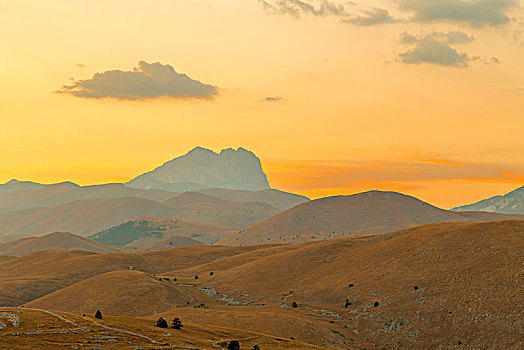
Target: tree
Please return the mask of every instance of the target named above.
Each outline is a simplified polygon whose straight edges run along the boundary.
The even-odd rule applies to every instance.
[[[240,345],[238,341],[234,340],[232,340],[229,344],[228,346],[228,350],[240,350]]]
[[[102,315],[101,311],[99,310],[97,310],[95,314],[95,318],[97,319],[101,319],[103,318]]]
[[[164,318],[160,317],[157,321],[157,322],[156,326],[160,328],[168,328],[168,324],[166,320]]]
[[[183,327],[182,321],[177,317],[175,317],[172,322],[171,327],[171,328],[179,330]]]

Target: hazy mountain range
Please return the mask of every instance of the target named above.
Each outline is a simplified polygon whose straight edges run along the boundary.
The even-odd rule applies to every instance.
[[[0,186],[0,242],[12,241],[24,236],[40,236],[55,232],[67,232],[95,239],[101,243],[130,248],[159,247],[174,240],[189,243],[241,245],[267,243],[286,243],[383,233],[418,225],[448,221],[461,222],[481,222],[512,219],[521,220],[524,216],[508,216],[503,213],[522,214],[524,187],[505,195],[493,198],[449,211],[438,208],[412,197],[393,192],[372,191],[348,196],[334,196],[311,201],[306,197],[269,188],[269,184],[258,159],[253,153],[242,148],[222,150],[218,153],[199,147],[166,163],[154,170],[141,175],[126,184],[109,184],[82,186],[69,182],[46,185],[33,182],[12,180]],[[485,213],[479,211],[489,211],[501,213]],[[173,191],[183,189],[182,193]]]

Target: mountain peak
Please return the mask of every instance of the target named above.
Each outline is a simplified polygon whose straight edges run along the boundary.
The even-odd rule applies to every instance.
[[[260,161],[252,152],[240,147],[238,149],[226,148],[217,153],[211,150],[199,146],[194,148],[185,155],[172,159],[154,170],[141,175],[126,184],[128,186],[139,189],[161,189],[179,192],[195,190],[206,188],[221,188],[256,191],[270,188],[267,178],[262,169]]]

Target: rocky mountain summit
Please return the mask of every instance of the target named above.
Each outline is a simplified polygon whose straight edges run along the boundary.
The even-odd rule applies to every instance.
[[[508,214],[524,214],[524,185],[502,196],[496,196],[471,204],[458,207],[451,209],[454,211],[481,211],[494,212]]]
[[[260,161],[252,152],[242,148],[235,150],[231,148],[225,149],[219,153],[200,147],[196,147],[185,155],[176,158],[149,172],[145,173],[130,181],[125,185],[138,189],[160,189],[178,192],[197,190],[207,188],[220,188],[256,191],[270,188],[267,178],[262,169]]]

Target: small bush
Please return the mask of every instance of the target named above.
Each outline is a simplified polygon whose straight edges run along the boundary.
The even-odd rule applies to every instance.
[[[97,310],[94,316],[96,319],[100,319],[101,321],[102,317],[103,319],[101,311],[99,310]]]
[[[418,286],[414,286],[414,289],[415,291],[419,289],[419,287]]]
[[[292,303],[292,308],[297,308],[298,306],[298,305],[294,300]]]
[[[209,275],[212,276],[213,276],[214,272],[210,272]]]
[[[171,328],[179,330],[183,327],[182,321],[177,317],[175,317],[172,322],[171,327]]]
[[[260,347],[258,345],[254,345],[251,350],[260,350]]]
[[[199,279],[198,275],[195,275],[194,279]]]
[[[373,305],[375,307],[377,307],[381,304],[377,301],[375,301]]]
[[[156,327],[163,328],[168,328],[168,325],[167,321],[163,318],[161,317],[157,320]]]
[[[230,350],[240,350],[240,345],[238,341],[234,340],[232,340],[229,344],[227,349]]]

